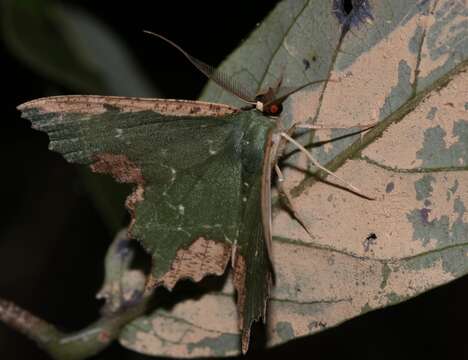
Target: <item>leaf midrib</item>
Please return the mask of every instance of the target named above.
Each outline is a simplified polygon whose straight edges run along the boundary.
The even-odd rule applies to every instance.
[[[434,82],[424,90],[414,95],[406,102],[391,114],[380,122],[372,129],[368,131],[365,135],[358,139],[334,158],[323,166],[332,171],[336,171],[349,159],[356,157],[366,148],[378,138],[382,136],[384,131],[391,125],[400,121],[409,113],[413,110],[434,91],[439,91],[450,83],[453,77],[460,73],[468,70],[468,60],[465,60]],[[312,175],[308,174],[296,187],[292,188],[290,192],[293,198],[299,197],[304,191],[308,189],[317,182],[316,178],[325,179],[328,175],[322,171],[318,171]]]

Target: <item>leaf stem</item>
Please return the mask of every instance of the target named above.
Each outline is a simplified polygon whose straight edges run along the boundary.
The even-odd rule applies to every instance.
[[[114,340],[119,336],[120,331],[126,324],[144,313],[147,308],[149,297],[145,297],[139,302],[132,306],[108,316],[103,316],[95,322],[83,329],[72,333],[64,333],[60,331],[53,325],[23,309],[10,301],[0,298],[0,320],[10,327],[27,336],[46,352],[54,359],[59,360],[76,360],[85,359],[98,353],[104,349]]]

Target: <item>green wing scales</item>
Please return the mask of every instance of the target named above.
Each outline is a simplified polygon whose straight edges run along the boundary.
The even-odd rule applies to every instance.
[[[274,123],[268,118],[255,111],[241,112],[227,106],[193,101],[87,96],[66,96],[41,99],[23,104],[19,108],[35,129],[47,132],[50,138],[50,148],[61,153],[68,161],[89,165],[94,172],[109,173],[120,182],[135,183],[134,192],[127,198],[127,206],[132,214],[131,235],[140,241],[152,257],[152,280],[155,285],[163,285],[170,289],[181,279],[188,278],[198,281],[208,274],[223,274],[233,252],[234,276],[242,336],[243,351],[247,350],[251,323],[264,315],[271,281],[271,269],[265,245],[262,218],[261,192],[264,160]]]

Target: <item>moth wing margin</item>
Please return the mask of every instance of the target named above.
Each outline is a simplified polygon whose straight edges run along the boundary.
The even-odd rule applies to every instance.
[[[271,265],[273,264],[272,253],[272,223],[271,200],[271,175],[276,159],[276,151],[277,147],[274,141],[274,134],[271,130],[268,135],[264,152],[264,159],[262,169],[261,196],[260,195],[261,207],[261,213],[264,236],[267,252]]]
[[[238,112],[239,110],[228,105],[198,101],[171,99],[146,98],[111,96],[87,95],[67,95],[65,96],[56,96],[36,99],[19,105],[17,109],[23,112],[33,110],[43,113],[77,113],[95,115],[104,113],[111,108],[124,112],[153,111],[162,115],[175,116],[211,116],[215,117],[229,115]]]

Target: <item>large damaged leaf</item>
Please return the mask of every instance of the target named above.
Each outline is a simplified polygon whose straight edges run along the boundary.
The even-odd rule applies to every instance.
[[[364,136],[347,136],[347,131],[335,130],[304,134],[299,140],[311,147],[315,156],[339,175],[375,196],[377,200],[371,201],[329,184],[318,182],[301,154],[293,153],[284,159],[286,182],[295,204],[312,233],[312,238],[278,201],[274,209],[274,231],[273,258],[275,277],[267,324],[267,345],[271,346],[325,329],[371,310],[395,304],[468,273],[467,253],[468,249],[468,163],[467,68],[468,37],[466,25],[468,10],[463,1],[353,1],[354,8],[348,14],[341,1],[282,1],[265,21],[221,67],[239,80],[255,84],[260,88],[278,78],[283,70],[285,86],[294,86],[317,77],[333,80],[320,89],[307,89],[293,96],[286,105],[282,118],[286,126],[299,122],[346,126],[379,121],[379,125]],[[120,341],[126,347],[147,354],[181,357],[226,356],[239,353],[239,339],[233,285],[229,280],[222,290],[180,302],[170,309],[160,309],[133,322],[124,329]],[[210,83],[203,96],[204,100],[236,104],[229,94]]]

